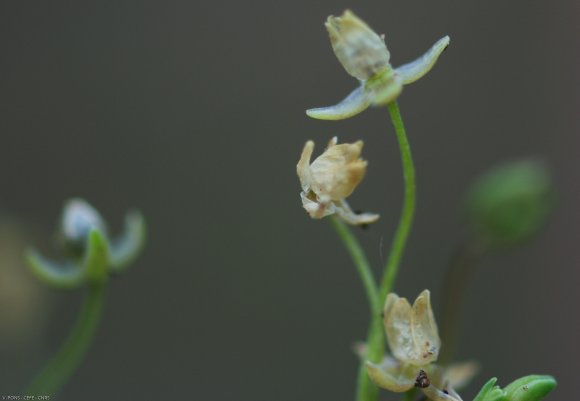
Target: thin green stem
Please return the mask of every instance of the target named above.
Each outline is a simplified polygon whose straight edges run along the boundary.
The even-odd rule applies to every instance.
[[[371,381],[366,373],[365,360],[379,363],[383,356],[385,345],[383,334],[381,310],[387,295],[391,291],[398,272],[400,261],[402,257],[413,219],[415,206],[415,172],[410,149],[401,115],[397,103],[393,101],[388,107],[399,144],[402,159],[405,193],[402,213],[382,279],[381,286],[377,288],[370,266],[360,245],[347,227],[343,223],[332,217],[331,222],[348,250],[363,282],[369,301],[371,313],[371,320],[367,340],[367,352],[361,363],[358,374],[356,401],[376,401],[378,397],[378,389]]]
[[[54,395],[68,380],[77,368],[83,359],[93,339],[100,320],[101,315],[104,302],[105,290],[105,282],[91,284],[76,322],[67,339],[55,356],[49,361],[42,371],[31,384],[27,390],[27,394],[37,394]]]
[[[380,314],[381,304],[379,298],[378,288],[369,263],[363,250],[358,241],[348,226],[333,216],[330,216],[330,221],[349,253],[356,267],[364,287],[369,302],[371,318],[371,326],[369,329],[369,335],[367,339],[367,348],[381,349],[383,342],[382,327],[380,319]],[[373,398],[376,399],[378,395],[378,389],[371,381],[366,373],[365,358],[362,357],[357,379],[357,392],[356,399],[360,401]]]
[[[397,102],[390,102],[388,108],[391,119],[394,126],[401,154],[405,191],[403,207],[398,227],[394,238],[381,282],[380,289],[380,299],[382,304],[393,287],[399,270],[400,263],[410,231],[413,222],[416,200],[416,193],[415,170],[410,147],[407,137],[404,125]]]
[[[370,326],[368,330],[367,343],[367,353],[365,357],[361,359],[357,380],[357,388],[356,401],[372,401],[378,399],[379,389],[370,379],[367,372],[366,365],[367,360],[377,363],[382,359],[385,349],[385,340],[383,334],[383,326],[380,312],[372,314]]]
[[[367,359],[376,363],[382,359],[385,349],[383,334],[382,320],[380,310],[388,294],[392,290],[399,268],[400,263],[411,227],[414,215],[416,196],[415,171],[411,151],[398,105],[395,101],[387,106],[394,126],[401,153],[405,191],[402,213],[391,248],[379,290],[378,302],[379,306],[378,313],[372,314],[367,341],[368,348]],[[378,390],[369,380],[363,365],[359,371],[357,401],[374,401],[378,399]]]
[[[370,312],[372,315],[380,313],[380,305],[378,297],[378,291],[376,282],[369,263],[363,250],[360,244],[347,225],[334,216],[330,216],[329,219],[333,227],[339,236],[350,255],[363,284],[369,304]]]

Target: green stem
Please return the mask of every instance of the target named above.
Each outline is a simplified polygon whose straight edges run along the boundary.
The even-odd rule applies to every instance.
[[[384,342],[380,314],[381,306],[378,289],[370,265],[360,244],[349,228],[342,222],[331,215],[330,220],[333,227],[336,231],[347,249],[356,267],[363,284],[369,302],[371,318],[371,325],[366,343],[368,348],[382,349]],[[365,358],[362,357],[357,379],[357,392],[356,399],[360,401],[373,398],[376,399],[378,395],[378,389],[371,381],[366,373]]]
[[[354,263],[362,282],[368,299],[371,315],[380,314],[380,305],[378,295],[379,295],[376,282],[373,275],[372,270],[364,252],[360,244],[347,225],[334,216],[330,216],[329,219],[333,227],[339,236],[350,255]]]
[[[51,359],[41,372],[35,379],[28,388],[27,393],[32,395],[36,394],[53,395],[65,384],[80,364],[93,340],[95,333],[99,323],[104,302],[105,288],[105,282],[91,284],[76,322],[67,339],[55,356]]]
[[[388,108],[392,122],[394,126],[401,153],[405,191],[403,207],[398,227],[393,242],[380,287],[380,298],[382,304],[393,287],[398,273],[400,263],[410,231],[412,224],[414,215],[416,199],[416,193],[415,170],[410,147],[397,101],[389,103]]]
[[[376,363],[381,362],[385,349],[385,343],[383,336],[382,318],[380,311],[388,294],[392,290],[399,268],[400,263],[413,220],[416,198],[415,170],[412,158],[411,151],[398,105],[395,101],[387,106],[394,126],[401,153],[405,191],[402,213],[392,245],[379,290],[378,302],[379,306],[378,313],[372,314],[367,341],[367,359]],[[374,401],[378,399],[378,389],[371,382],[366,374],[363,361],[358,379],[357,401]]]

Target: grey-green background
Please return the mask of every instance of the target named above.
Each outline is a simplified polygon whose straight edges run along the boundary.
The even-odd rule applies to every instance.
[[[369,317],[364,294],[353,267],[327,222],[309,220],[301,208],[295,165],[304,142],[312,137],[320,148],[334,134],[346,142],[364,138],[369,174],[351,199],[352,207],[381,213],[381,221],[360,235],[378,274],[394,232],[402,199],[400,160],[394,134],[386,110],[373,109],[343,123],[308,120],[303,110],[337,102],[356,85],[333,56],[322,21],[350,7],[386,38],[394,66],[414,59],[445,33],[451,35],[451,45],[429,76],[406,88],[400,100],[417,164],[419,195],[416,222],[395,290],[412,299],[424,288],[431,288],[436,307],[441,299],[440,280],[453,250],[469,236],[460,212],[461,197],[470,182],[494,163],[528,155],[544,158],[552,168],[559,193],[559,205],[545,230],[527,246],[486,260],[466,289],[459,358],[480,360],[483,370],[463,397],[467,401],[490,376],[497,376],[502,384],[528,373],[554,373],[560,385],[548,400],[576,400],[579,350],[579,218],[578,153],[580,52],[578,39],[580,7],[575,1],[505,0],[342,1],[245,1],[219,2],[155,1],[79,2],[2,2],[0,6],[0,179],[0,395],[21,394],[26,382],[58,347],[75,318],[83,292],[60,293],[39,287],[19,260],[26,243],[50,251],[53,230],[64,199],[81,195],[98,208],[116,230],[126,209],[137,206],[148,217],[149,239],[144,253],[130,270],[110,282],[104,320],[87,358],[57,400],[154,400],[323,401],[352,400],[357,361],[350,350],[352,342],[364,338]]]

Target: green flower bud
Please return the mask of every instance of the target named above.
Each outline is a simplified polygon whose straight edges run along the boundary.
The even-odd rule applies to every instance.
[[[506,395],[508,401],[541,401],[550,391],[554,389],[557,383],[555,379],[551,376],[545,375],[529,375],[516,380],[504,388]]]
[[[468,214],[472,225],[477,234],[494,246],[513,246],[525,241],[538,232],[545,222],[552,208],[554,199],[552,181],[549,173],[544,165],[532,160],[522,160],[497,166],[480,178],[472,187],[468,194],[467,203]]]

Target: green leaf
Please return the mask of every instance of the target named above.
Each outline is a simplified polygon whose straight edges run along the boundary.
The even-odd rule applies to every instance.
[[[497,378],[492,378],[483,386],[478,394],[473,401],[507,401],[505,393],[500,387],[495,385]]]
[[[557,383],[553,377],[548,375],[529,375],[516,380],[504,388],[507,395],[507,399],[510,401],[540,401],[551,391],[556,387]]]

